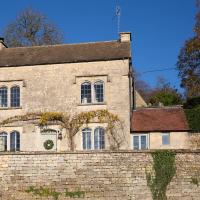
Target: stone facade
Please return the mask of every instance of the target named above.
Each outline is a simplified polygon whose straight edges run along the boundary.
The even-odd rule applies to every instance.
[[[148,167],[152,165],[152,158],[150,152],[141,151],[137,152],[131,151],[107,152],[93,152],[68,153],[46,153],[8,154],[1,154],[0,157],[1,166],[0,171],[1,183],[0,194],[2,199],[7,200],[15,200],[54,199],[51,198],[35,196],[30,193],[25,192],[30,186],[51,188],[63,194],[59,196],[59,200],[70,199],[74,198],[64,197],[65,188],[70,192],[74,192],[79,190],[84,192],[85,197],[80,199],[95,200],[152,200],[150,189],[147,185],[145,170]],[[200,188],[191,181],[195,177],[199,180],[200,160],[200,152],[184,151],[180,151],[176,153],[176,165],[177,169],[176,174],[167,188],[167,195],[169,200],[198,200],[199,198]]]
[[[7,119],[7,118],[19,115],[24,115],[28,113],[43,112],[64,112],[72,116],[78,113],[95,110],[105,109],[114,114],[118,115],[121,120],[124,124],[124,131],[127,135],[122,149],[129,149],[130,145],[130,125],[131,111],[133,106],[132,85],[130,58],[125,58],[117,54],[118,58],[110,58],[109,55],[101,60],[95,61],[95,55],[91,60],[90,53],[85,53],[81,50],[83,54],[80,59],[87,55],[89,61],[75,61],[72,63],[57,63],[47,64],[8,66],[1,66],[1,61],[4,65],[5,60],[0,61],[0,87],[7,87],[8,91],[8,107],[0,107],[0,121]],[[19,122],[1,127],[0,132],[5,132],[9,135],[14,131],[19,131],[21,143],[20,151],[39,151],[44,150],[43,143],[44,139],[50,139],[54,141],[56,149],[51,149],[60,151],[64,150],[68,150],[68,144],[67,139],[63,137],[62,141],[58,141],[58,132],[55,132],[54,136],[46,134],[46,137],[40,133],[40,128],[33,123],[21,123]],[[102,81],[104,88],[104,101],[96,104],[93,100],[92,103],[86,104],[81,103],[81,84],[85,82],[90,82],[92,86],[92,99],[94,100],[94,84],[98,81]],[[20,87],[20,107],[14,108],[10,107],[11,88],[16,85]],[[121,33],[121,41],[111,42],[110,46],[114,45],[119,46],[125,44],[129,44],[131,38],[130,33]],[[82,140],[80,132],[75,139],[75,143],[76,149],[82,149]],[[73,45],[68,47],[55,45],[55,48],[65,48],[67,51],[74,48],[81,49],[84,44],[78,44],[73,47]],[[23,48],[10,48],[11,55],[14,51],[14,56],[18,55],[20,51],[24,51]],[[94,123],[89,125],[94,133],[95,127],[105,127],[105,124]],[[86,44],[88,52],[97,44],[93,44]],[[32,59],[32,55],[37,47],[33,47],[33,51],[29,48],[30,54],[26,55]],[[104,53],[98,49],[101,44],[100,42],[96,47],[99,52],[97,57]],[[102,42],[102,46],[109,46],[105,48],[110,48],[108,42]],[[107,51],[112,56],[114,50]],[[59,130],[59,126],[55,126],[55,130]],[[108,140],[105,148],[109,148]],[[0,50],[4,54],[7,50]],[[14,65],[11,61],[7,58],[8,62]],[[29,60],[25,59],[23,61],[29,63]],[[9,138],[7,141],[9,151]],[[63,52],[57,55],[62,56]],[[129,48],[127,48],[126,52],[129,52]],[[39,51],[43,52],[42,47]],[[119,53],[121,47],[119,47]],[[45,52],[45,47],[43,47]]]
[[[153,132],[135,133],[131,134],[131,141],[133,145],[133,136],[143,136],[143,135],[147,137],[147,148],[150,149],[186,149],[190,148],[189,137],[189,133],[187,132],[182,131],[176,132],[170,131],[166,132]],[[163,144],[163,134],[165,134],[169,135],[169,143],[167,144]]]
[[[21,89],[21,107],[16,109],[2,108],[0,111],[0,121],[16,115],[23,115],[30,112],[47,111],[65,112],[73,114],[88,111],[102,109],[106,109],[112,113],[117,114],[124,123],[128,146],[123,148],[128,148],[130,135],[130,105],[131,93],[129,90],[129,79],[128,75],[130,69],[128,60],[119,60],[115,61],[90,62],[86,63],[61,64],[53,65],[27,66],[8,68],[0,68],[0,84],[5,85],[9,88],[13,85],[19,85]],[[101,79],[104,83],[105,93],[105,99],[104,103],[98,104],[91,104],[87,105],[81,104],[80,95],[81,84],[85,81],[89,81],[92,83]],[[37,145],[37,133],[30,131],[26,136],[31,135],[32,141]],[[30,144],[25,142],[31,138],[27,138],[27,140],[22,141],[22,151],[27,149]],[[17,130],[20,128],[11,126],[9,130]],[[6,131],[7,128],[1,128],[2,131]]]
[[[141,96],[136,90],[135,93],[135,98],[136,104],[135,102],[136,108],[144,107],[147,107],[147,104]]]

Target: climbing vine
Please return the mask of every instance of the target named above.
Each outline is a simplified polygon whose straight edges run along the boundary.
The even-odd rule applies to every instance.
[[[190,182],[198,187],[199,185],[199,181],[197,177],[191,177],[191,181]]]
[[[189,126],[190,129],[194,132],[200,132],[200,122],[199,124],[200,120],[200,106],[199,106],[197,107],[196,107],[192,109],[185,109],[185,112]]]
[[[84,198],[85,196],[85,192],[84,191],[80,191],[78,188],[78,190],[73,192],[69,192],[68,189],[65,189],[65,195],[66,197],[75,198]]]
[[[74,150],[74,137],[79,131],[82,126],[92,122],[106,123],[107,125],[106,130],[110,143],[111,149],[119,149],[122,144],[124,141],[123,127],[123,123],[119,118],[117,115],[111,113],[107,110],[98,110],[94,111],[84,112],[71,116],[65,113],[59,112],[47,112],[33,113],[29,113],[25,115],[17,116],[12,117],[5,120],[0,123],[0,126],[18,121],[38,120],[38,124],[42,127],[47,126],[49,122],[57,122],[61,125],[62,129],[65,129],[67,133],[66,135],[68,138],[70,150]]]
[[[45,187],[35,188],[34,186],[30,186],[25,192],[30,193],[33,195],[43,197],[53,197],[54,200],[58,200],[58,199],[61,194],[60,192],[56,192],[55,189],[43,188]]]
[[[167,199],[166,194],[167,187],[169,183],[170,183],[176,172],[175,161],[175,153],[171,151],[167,150],[161,150],[152,153],[153,161],[153,169],[149,170],[146,170],[146,174],[147,182],[148,186],[149,186],[152,193],[153,200],[165,200]]]
[[[37,188],[33,186],[31,186],[26,190],[25,191],[26,193],[30,193],[35,196],[46,197],[53,197],[54,200],[58,200],[60,198],[58,197],[62,195],[62,193],[60,192],[55,191],[55,189],[42,187]],[[69,192],[68,189],[65,189],[65,194],[64,192],[65,197],[76,198],[84,198],[85,196],[85,192],[80,190],[80,189],[75,190],[77,191],[73,191]]]

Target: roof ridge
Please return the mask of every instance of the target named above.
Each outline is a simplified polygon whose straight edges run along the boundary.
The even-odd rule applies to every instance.
[[[49,47],[64,46],[69,46],[80,45],[93,44],[106,43],[110,43],[119,42],[119,40],[109,40],[111,41],[106,41],[90,42],[74,43],[68,43],[70,44],[64,43],[66,44],[58,44],[48,45],[44,45],[38,46],[40,45],[34,46],[30,46],[16,47],[12,47],[6,48],[6,50],[17,49],[22,49],[29,48],[27,49],[36,48],[45,48]]]
[[[132,111],[143,110],[147,110],[160,109],[164,109],[162,110],[167,109],[178,109],[182,108],[182,105],[177,105],[173,106],[169,106],[157,107],[143,107],[137,108],[134,110]]]

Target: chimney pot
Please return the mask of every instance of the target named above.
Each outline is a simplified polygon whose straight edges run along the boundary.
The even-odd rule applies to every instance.
[[[4,42],[4,38],[2,37],[0,37],[0,50],[4,49],[2,48],[7,48],[7,47]]]
[[[131,37],[131,32],[121,32],[119,33],[120,37],[120,42],[131,42],[132,38]]]
[[[0,37],[0,42],[4,42],[4,38],[2,37]]]

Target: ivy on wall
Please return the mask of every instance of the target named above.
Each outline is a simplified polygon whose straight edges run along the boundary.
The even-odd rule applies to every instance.
[[[176,172],[175,161],[175,153],[171,151],[167,150],[160,150],[152,153],[153,161],[153,166],[152,170],[148,171],[146,170],[147,185],[149,186],[152,193],[153,200],[165,200],[167,199],[166,192],[168,184],[170,183]]]
[[[45,187],[35,188],[34,186],[30,186],[25,192],[30,193],[34,196],[47,197],[51,197],[55,200],[59,200],[58,199],[61,194],[60,192],[56,192],[55,189],[43,188]]]
[[[185,112],[189,126],[190,129],[195,132],[200,132],[200,106],[196,107],[192,109],[185,109]]]
[[[47,197],[51,197],[55,200],[58,200],[59,198],[62,194],[63,193],[55,191],[55,189],[42,187],[37,188],[33,186],[31,186],[24,192],[29,193],[33,195],[34,196]],[[85,196],[85,192],[80,190],[80,189],[75,190],[77,191],[73,191],[69,192],[68,189],[65,189],[65,194],[64,192],[65,197],[76,198],[84,198]]]
[[[188,98],[186,102],[185,101],[184,105],[185,112],[189,126],[190,129],[195,132],[200,132],[200,96],[198,96],[196,97]]]

